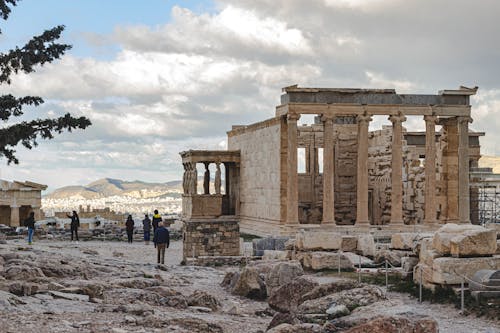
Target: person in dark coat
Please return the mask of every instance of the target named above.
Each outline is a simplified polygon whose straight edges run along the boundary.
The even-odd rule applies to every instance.
[[[143,226],[144,240],[146,245],[149,245],[150,237],[151,225],[151,221],[149,218],[148,214],[145,214],[145,217],[142,222],[143,222]]]
[[[170,240],[169,233],[168,229],[164,227],[164,223],[160,222],[158,227],[155,232],[153,240],[154,244],[157,249],[157,260],[158,264],[164,264],[165,252],[165,248],[169,248],[169,244]]]
[[[30,245],[32,244],[33,236],[35,228],[35,223],[34,212],[30,212],[30,213],[29,217],[25,219],[23,224],[28,228],[28,244]]]
[[[162,222],[162,218],[161,216],[158,212],[158,210],[154,210],[154,213],[152,221],[153,231],[154,233],[158,227],[159,223]]]
[[[128,243],[132,243],[133,239],[134,224],[134,220],[133,220],[131,215],[128,215],[127,220],[125,224],[126,226],[126,230],[128,239]]]
[[[76,211],[72,211],[72,215],[67,214],[67,217],[71,218],[71,225],[70,223],[71,231],[71,241],[73,241],[73,236],[75,233],[76,241],[79,241],[78,233],[78,229],[80,225],[80,222],[79,217]]]

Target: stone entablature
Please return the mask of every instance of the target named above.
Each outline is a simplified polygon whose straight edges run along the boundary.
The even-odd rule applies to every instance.
[[[10,181],[0,180],[0,224],[4,224],[10,226],[20,226],[25,218],[26,219],[32,210],[35,214],[35,219],[39,220],[43,218],[41,208],[41,191],[46,189],[48,186],[28,181],[23,182],[17,181],[8,182]]]

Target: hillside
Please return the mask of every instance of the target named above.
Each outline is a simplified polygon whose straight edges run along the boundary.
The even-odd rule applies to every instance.
[[[500,157],[496,156],[482,156],[479,161],[479,167],[488,167],[492,168],[494,173],[500,173]]]
[[[115,196],[126,196],[138,198],[151,198],[164,196],[168,193],[177,192],[181,192],[182,182],[180,181],[173,181],[165,183],[150,183],[139,181],[124,181],[117,179],[105,178],[93,182],[85,186],[68,186],[57,189],[51,193],[44,196],[45,199],[62,199],[75,198],[94,199]]]

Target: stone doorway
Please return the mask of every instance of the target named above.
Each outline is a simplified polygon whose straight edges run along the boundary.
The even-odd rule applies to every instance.
[[[9,225],[10,227],[11,223],[10,219],[11,215],[11,210],[10,206],[6,205],[1,205],[0,208],[0,224]]]
[[[19,210],[20,226],[24,226],[24,221],[29,215],[32,210],[31,206],[25,205],[24,205],[20,207]]]

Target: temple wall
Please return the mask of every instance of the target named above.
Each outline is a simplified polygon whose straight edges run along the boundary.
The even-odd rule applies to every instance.
[[[228,133],[228,150],[240,150],[241,157],[240,170],[240,222],[240,227],[242,232],[260,235],[272,234],[279,231],[280,221],[284,221],[282,205],[282,201],[286,199],[286,177],[281,184],[282,173],[286,173],[286,165],[283,161],[283,156],[286,161],[286,151],[282,151],[283,142],[286,142],[286,131],[283,131],[284,124],[280,118],[274,118],[266,121],[237,129]]]
[[[391,215],[391,174],[392,130],[391,126],[384,126],[382,130],[378,130],[370,132],[369,143],[369,188],[372,194],[371,213],[371,218],[372,224],[378,225],[383,224],[389,224]],[[415,146],[408,146],[405,140],[403,142],[403,217],[405,224],[418,224],[423,223],[424,213],[424,199],[425,179],[424,168],[419,157],[422,149]]]

